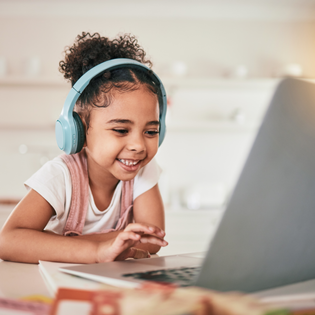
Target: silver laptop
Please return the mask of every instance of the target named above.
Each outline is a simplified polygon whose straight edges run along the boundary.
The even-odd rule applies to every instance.
[[[126,261],[84,265],[60,269],[61,271],[117,286],[137,287],[145,280],[169,282],[177,282],[181,285],[193,285],[221,291],[236,290],[246,292],[253,292],[285,285],[315,278],[315,85],[309,82],[293,79],[285,79],[278,86],[257,135],[251,150],[219,226],[206,255],[190,254]],[[180,280],[176,280],[176,273]]]

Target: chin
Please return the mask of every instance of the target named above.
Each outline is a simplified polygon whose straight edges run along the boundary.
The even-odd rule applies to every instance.
[[[135,174],[131,176],[123,176],[119,179],[122,181],[129,181],[135,178],[137,174]]]
[[[137,172],[132,174],[128,174],[116,173],[114,176],[114,177],[121,181],[129,181],[135,178],[138,173],[139,172]]]

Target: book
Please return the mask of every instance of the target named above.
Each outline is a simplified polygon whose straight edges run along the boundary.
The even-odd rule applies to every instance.
[[[268,308],[260,304],[255,298],[250,298],[246,295],[217,293],[209,290],[194,287],[186,288],[178,288],[175,286],[170,286],[152,283],[148,283],[140,289],[130,289],[126,288],[117,290],[90,291],[71,289],[59,289],[54,303],[52,307],[51,315],[66,315],[70,314],[83,315],[136,315],[140,314],[153,315],[214,315],[287,315],[290,313],[279,311],[270,313]]]
[[[111,287],[111,286],[93,281],[91,280],[85,279],[71,275],[60,272],[58,269],[62,267],[74,266],[75,264],[58,263],[45,261],[39,261],[39,267],[40,273],[51,295],[55,296],[59,288],[68,288],[88,290],[98,290],[107,289]]]

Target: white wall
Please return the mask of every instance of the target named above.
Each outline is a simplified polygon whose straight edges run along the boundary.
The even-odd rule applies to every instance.
[[[168,74],[171,63],[177,60],[181,60],[187,63],[189,75],[220,77],[225,75],[239,64],[247,64],[250,77],[269,77],[279,72],[288,63],[300,63],[306,76],[315,76],[314,45],[315,21],[235,20],[219,20],[172,18],[107,18],[49,17],[0,17],[1,55],[7,58],[10,74],[21,75],[23,63],[28,57],[37,56],[43,61],[42,72],[45,76],[54,77],[58,76],[58,63],[61,59],[64,47],[72,44],[76,36],[83,31],[100,32],[102,35],[112,37],[125,32],[135,34],[155,64],[158,72]]]
[[[36,13],[35,1],[28,1],[29,8],[18,1],[8,2],[0,3],[0,54],[7,62],[7,72],[0,80],[0,139],[1,143],[0,168],[0,198],[19,198],[24,195],[23,181],[35,171],[47,159],[59,154],[54,138],[54,123],[61,109],[70,85],[62,82],[57,63],[62,59],[64,46],[71,45],[76,35],[84,31],[98,32],[102,35],[112,37],[123,32],[134,33],[153,61],[155,70],[166,83],[166,87],[171,103],[167,137],[157,156],[159,162],[165,171],[161,181],[163,196],[166,202],[175,204],[180,192],[192,184],[199,183],[212,185],[223,184],[227,192],[231,190],[244,161],[252,140],[276,82],[272,78],[282,73],[285,66],[292,63],[300,64],[306,77],[315,77],[315,22],[311,15],[299,19],[264,16],[241,15],[223,18],[202,12],[203,6],[190,17],[186,14],[141,14],[133,16],[125,12],[121,17],[118,10],[112,16],[104,3],[100,5],[105,14],[95,12],[95,1],[92,13],[87,11],[84,17],[80,2],[76,2],[80,15],[66,8],[69,2],[47,2],[46,9],[39,5]],[[39,76],[28,78],[25,74],[26,61],[35,56],[41,63]],[[240,63],[248,68],[248,79],[239,81],[231,80],[231,74]],[[174,61],[183,61],[187,67],[187,73],[181,78],[175,78],[171,71]],[[238,108],[246,117],[246,125],[239,125],[232,118]],[[18,152],[21,144],[28,145],[28,152],[23,155]],[[167,12],[167,4],[162,2],[165,7],[163,12]],[[186,5],[177,3],[184,10]]]

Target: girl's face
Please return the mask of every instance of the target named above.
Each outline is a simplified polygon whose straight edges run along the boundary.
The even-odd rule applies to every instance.
[[[90,124],[86,134],[86,152],[88,156],[89,166],[89,171],[91,167],[104,179],[104,175],[112,179],[116,179],[125,181],[133,179],[142,167],[149,163],[157,152],[159,139],[159,109],[157,96],[150,92],[143,86],[134,91],[122,93],[118,91],[113,91],[111,104],[105,108],[93,108],[90,113]]]

